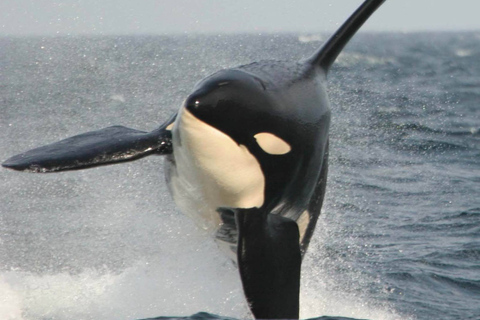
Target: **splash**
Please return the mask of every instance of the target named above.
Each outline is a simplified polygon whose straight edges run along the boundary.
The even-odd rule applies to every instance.
[[[22,316],[22,312],[21,301],[19,294],[12,288],[6,280],[3,275],[0,275],[0,314],[2,317],[2,319],[9,320],[24,320]]]
[[[358,243],[358,239],[353,239],[343,230],[344,224],[342,214],[333,202],[327,199],[324,212],[332,213],[322,215],[316,228],[316,233],[303,263],[301,297],[301,319],[307,319],[322,316],[347,317],[347,318],[381,320],[401,320],[412,319],[404,315],[400,315],[395,311],[394,307],[387,302],[387,297],[382,297],[378,291],[384,291],[381,280],[364,272],[349,259],[352,250],[361,250],[361,246],[350,245]],[[334,199],[340,197],[330,194]]]
[[[247,310],[240,287],[230,286],[231,282],[237,282],[232,276],[230,264],[222,264],[212,267],[197,262],[194,271],[187,270],[196,262],[192,261],[185,269],[173,262],[157,261],[155,262],[139,262],[119,273],[102,271],[92,269],[73,275],[66,272],[46,275],[12,271],[0,275],[0,313],[5,320],[72,319],[102,319],[109,320],[145,318],[162,315],[186,315],[195,313],[201,310],[226,314],[247,314]]]

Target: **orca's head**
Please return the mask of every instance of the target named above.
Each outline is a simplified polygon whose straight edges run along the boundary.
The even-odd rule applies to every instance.
[[[292,144],[285,129],[286,122],[281,111],[282,105],[266,87],[262,80],[254,76],[238,70],[225,70],[205,79],[196,85],[192,94],[186,99],[184,107],[186,111],[190,112],[193,116],[227,135],[236,143],[245,146],[261,163],[264,155],[285,155],[291,151]]]
[[[219,207],[244,208],[275,206],[275,200],[282,195],[277,190],[285,185],[295,162],[295,146],[292,133],[289,129],[289,120],[282,116],[283,105],[275,100],[275,95],[268,91],[260,79],[238,70],[224,70],[203,80],[196,85],[193,92],[186,100],[179,113],[172,130],[172,136],[175,164],[172,191],[182,196],[177,198],[199,198],[195,205],[191,204],[182,206],[183,211],[190,211],[185,207],[195,206],[197,211],[200,203],[204,203],[209,211],[216,211]],[[186,196],[193,188],[195,191]]]

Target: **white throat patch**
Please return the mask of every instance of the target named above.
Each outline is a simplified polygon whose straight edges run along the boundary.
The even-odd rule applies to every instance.
[[[243,208],[261,207],[264,202],[265,178],[257,160],[244,145],[240,145],[224,133],[197,118],[186,109],[182,108],[178,116],[172,131],[173,153],[176,165],[175,173],[171,178],[171,189],[175,200],[183,212],[198,221],[205,229],[216,228],[222,223],[216,210],[220,207]]]

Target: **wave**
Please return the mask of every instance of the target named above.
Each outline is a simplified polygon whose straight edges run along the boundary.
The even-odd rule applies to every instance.
[[[396,142],[396,147],[403,151],[422,152],[420,153],[430,152],[435,153],[463,151],[470,150],[467,146],[451,142],[442,141],[430,139],[425,139],[421,140],[415,139],[403,139]]]
[[[460,213],[459,216],[460,217],[479,217],[480,215],[480,208],[474,208],[467,210]]]
[[[424,124],[414,123],[396,123],[389,121],[383,121],[371,127],[376,128],[380,128],[389,130],[393,130],[403,132],[410,132],[432,134],[440,135],[445,136],[460,137],[469,136],[480,136],[480,128],[472,127],[461,128],[451,129],[439,129],[428,126]],[[383,108],[378,111],[384,113],[396,113],[400,110],[391,108],[391,109]]]

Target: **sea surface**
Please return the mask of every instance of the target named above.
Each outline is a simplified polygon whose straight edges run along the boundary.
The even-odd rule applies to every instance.
[[[329,183],[324,208],[302,268],[301,318],[328,316],[375,320],[480,319],[480,32],[459,33],[359,33],[345,50],[329,74],[329,90],[332,106]],[[197,314],[195,319],[216,319],[216,315],[237,319],[250,317],[235,266],[217,248],[212,237],[179,212],[168,193],[164,180],[162,157],[154,156],[133,162],[81,171],[52,174],[29,174],[0,169],[0,319],[5,320],[125,320]],[[220,69],[265,59],[299,59],[307,57],[323,42],[324,35],[254,34],[221,36],[49,37],[0,38],[0,161],[23,151],[77,134],[118,124],[142,130],[153,130],[178,109],[197,81]]]

